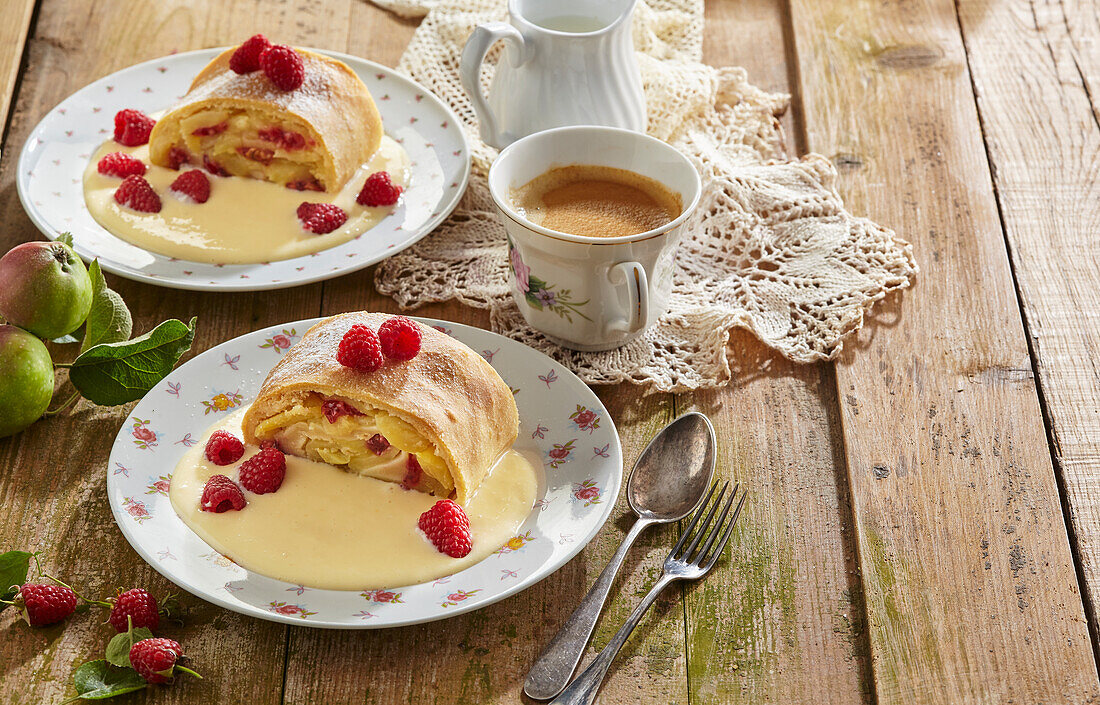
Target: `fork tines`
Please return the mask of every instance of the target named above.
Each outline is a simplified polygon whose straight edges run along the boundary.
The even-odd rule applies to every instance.
[[[709,570],[715,563],[727,544],[731,535],[747,496],[747,492],[742,494],[730,517],[730,509],[739,491],[739,483],[735,484],[732,492],[726,497],[730,482],[725,482],[715,498],[715,491],[721,481],[716,481],[694,514],[691,521],[678,542],[671,552],[669,557],[681,562],[699,567],[704,571]],[[716,512],[724,497],[726,500],[717,521],[712,523]],[[691,543],[684,550],[684,545],[694,533]],[[706,511],[706,516],[700,521]]]

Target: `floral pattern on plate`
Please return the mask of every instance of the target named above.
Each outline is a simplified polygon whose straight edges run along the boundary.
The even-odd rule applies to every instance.
[[[187,448],[196,444],[216,416],[251,401],[269,370],[282,358],[263,343],[296,330],[291,346],[317,319],[274,326],[236,338],[200,354],[173,372],[170,385],[160,385],[136,405],[118,435],[107,467],[107,492],[116,521],[128,540],[147,562],[182,588],[223,607],[255,617],[300,625],[352,629],[391,627],[446,618],[491,604],[530,586],[566,563],[594,537],[610,514],[621,483],[622,459],[617,432],[600,401],[574,374],[529,347],[486,331],[448,322],[420,319],[480,351],[489,351],[485,356],[515,392],[521,420],[516,449],[543,466],[543,480],[532,512],[514,536],[488,558],[462,572],[423,584],[374,590],[338,591],[314,589],[252,573],[209,547],[176,516],[167,494],[171,471]]]
[[[205,290],[258,290],[283,288],[335,277],[366,267],[408,247],[432,231],[455,208],[468,180],[470,157],[465,135],[451,109],[421,86],[389,68],[357,57],[326,51],[320,52],[343,61],[364,81],[376,102],[387,133],[404,146],[412,161],[410,185],[397,209],[369,232],[371,237],[359,237],[318,253],[275,262],[240,265],[197,263],[151,253],[121,240],[96,223],[84,205],[82,174],[91,155],[110,134],[114,113],[129,107],[151,113],[168,109],[185,93],[193,78],[222,49],[207,49],[173,55],[135,65],[92,83],[64,100],[43,118],[28,137],[19,160],[17,187],[22,204],[36,226],[50,239],[67,230],[73,234],[75,250],[86,260],[98,257],[103,269],[128,278],[174,288]]]

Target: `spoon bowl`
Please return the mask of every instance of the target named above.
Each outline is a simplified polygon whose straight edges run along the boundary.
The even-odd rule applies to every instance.
[[[694,509],[711,483],[716,463],[716,442],[712,424],[706,416],[697,412],[690,412],[673,421],[654,437],[640,455],[628,480],[627,497],[629,505],[640,518],[661,522],[676,521],[685,517]]]

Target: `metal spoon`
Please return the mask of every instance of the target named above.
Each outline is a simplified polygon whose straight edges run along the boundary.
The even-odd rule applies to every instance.
[[[651,525],[678,521],[693,511],[709,487],[715,466],[716,441],[712,425],[706,415],[692,411],[671,422],[649,443],[634,466],[627,485],[627,500],[638,518],[609,562],[583,600],[535,662],[525,681],[524,691],[531,698],[541,700],[553,698],[564,689],[581,658],[617,574],[628,550],[640,534]]]

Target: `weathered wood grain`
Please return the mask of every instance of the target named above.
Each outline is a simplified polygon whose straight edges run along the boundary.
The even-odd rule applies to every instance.
[[[858,703],[869,697],[869,660],[854,545],[841,432],[832,365],[795,366],[767,349],[748,333],[735,334],[730,350],[738,372],[728,389],[677,396],[676,414],[694,408],[710,415],[720,440],[719,476],[740,482],[751,493],[727,557],[701,584],[685,586],[689,685],[692,702]],[[769,90],[791,92],[790,67],[779,50],[788,21],[781,3],[745,1],[708,4],[704,60],[713,65],[736,64],[747,68],[751,82]],[[789,151],[795,152],[797,112],[790,109],[784,117]]]
[[[1100,14],[1095,3],[976,2],[961,2],[958,8],[999,204],[1050,426],[1056,463],[1061,474],[1093,624],[1100,591],[1100,367],[1100,288],[1100,258],[1096,253],[1100,215],[1100,104],[1092,92],[1100,75]]]
[[[852,209],[895,226],[911,241],[924,268],[913,291],[879,305],[875,319],[836,366],[867,610],[878,703],[1091,702],[1100,697],[1095,666],[982,141],[954,5],[947,1],[823,3],[793,0],[792,9],[809,148],[829,154],[846,153],[840,187]]]
[[[0,131],[5,125],[18,77],[26,39],[35,5],[35,0],[7,0],[0,8]]]
[[[28,58],[0,166],[1,250],[40,236],[20,208],[14,185],[15,161],[27,133],[49,108],[88,82],[130,64],[177,51],[228,44],[259,30],[284,41],[305,44],[342,44],[352,3],[306,3],[301,9],[264,2],[99,3],[92,0],[44,0],[29,45]],[[146,585],[159,596],[172,588],[133,552],[113,523],[105,495],[106,464],[112,442],[129,407],[105,409],[82,402],[74,411],[39,422],[21,435],[0,441],[0,549],[19,548],[44,551],[48,568],[91,594],[105,596],[118,586]],[[180,640],[194,657],[195,667],[208,678],[129,697],[129,702],[219,702],[232,685],[236,702],[280,703],[287,627],[236,615],[185,595],[186,627],[168,626],[162,631]],[[72,691],[71,675],[76,663],[99,656],[111,632],[98,612],[73,618],[66,626],[33,631],[15,620],[11,610],[0,616],[0,702],[13,705],[59,702]],[[144,331],[165,317],[200,316],[195,352],[256,328],[318,313],[322,288],[317,285],[279,292],[227,295],[186,293],[146,286],[110,277],[110,284],[124,295],[135,315],[135,329]]]

